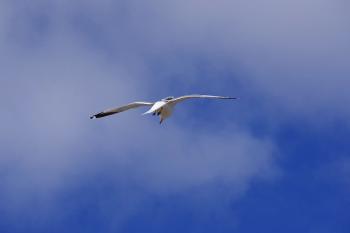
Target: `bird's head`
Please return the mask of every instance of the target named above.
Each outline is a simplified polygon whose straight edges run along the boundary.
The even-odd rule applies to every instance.
[[[174,96],[168,96],[168,97],[161,99],[164,101],[168,101],[174,99]]]

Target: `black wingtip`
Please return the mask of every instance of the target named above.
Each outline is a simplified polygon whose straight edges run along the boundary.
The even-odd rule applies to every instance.
[[[91,118],[89,119],[93,119],[97,117],[94,115],[89,117]]]

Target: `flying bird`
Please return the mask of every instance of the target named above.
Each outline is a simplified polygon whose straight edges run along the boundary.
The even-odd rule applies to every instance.
[[[149,110],[142,114],[151,114],[156,115],[160,117],[160,125],[166,118],[170,117],[176,104],[177,104],[185,100],[196,98],[219,99],[238,99],[234,97],[215,96],[211,95],[202,95],[194,94],[192,95],[186,95],[175,98],[176,97],[170,96],[155,102],[133,102],[126,105],[115,108],[105,110],[96,114],[91,116],[89,119],[100,118],[125,111],[130,109],[137,108],[143,106],[153,106]]]

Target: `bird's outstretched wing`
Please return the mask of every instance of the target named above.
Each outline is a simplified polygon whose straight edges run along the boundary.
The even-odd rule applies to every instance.
[[[90,119],[97,118],[99,118],[107,116],[118,113],[134,108],[140,107],[143,106],[150,106],[154,104],[155,103],[147,102],[135,102],[119,107],[106,110],[91,116]]]
[[[175,104],[183,101],[189,99],[196,98],[200,98],[217,99],[238,99],[235,97],[229,97],[219,96],[207,95],[194,94],[190,95],[187,95],[178,97],[173,99],[169,101],[169,103],[173,103]]]

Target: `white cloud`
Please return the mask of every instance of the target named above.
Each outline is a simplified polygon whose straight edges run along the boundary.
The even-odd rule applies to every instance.
[[[73,5],[43,3],[36,5],[18,7],[15,3],[7,3],[18,16],[15,21],[5,20],[0,47],[7,55],[0,58],[4,67],[0,72],[2,79],[0,102],[2,107],[1,136],[1,170],[6,171],[1,175],[3,207],[9,216],[24,216],[28,208],[38,208],[44,219],[51,214],[66,214],[58,211],[61,196],[75,187],[87,183],[96,176],[108,180],[110,186],[122,186],[123,190],[113,191],[118,197],[102,201],[101,208],[114,202],[123,203],[124,215],[118,215],[112,207],[107,210],[118,216],[113,221],[122,222],[137,211],[135,205],[142,205],[144,197],[134,191],[135,187],[153,195],[167,195],[186,192],[203,187],[211,195],[218,195],[210,188],[221,183],[226,191],[224,195],[233,198],[243,194],[253,180],[274,178],[278,170],[275,164],[275,147],[272,141],[256,137],[243,127],[239,127],[233,122],[226,121],[215,131],[185,128],[174,119],[159,127],[158,120],[139,116],[139,111],[122,114],[118,117],[97,121],[90,121],[89,115],[104,108],[147,97],[158,98],[164,93],[174,91],[168,83],[167,89],[158,91],[153,87],[159,80],[147,64],[153,53],[161,52],[168,44],[169,35],[164,35],[163,40],[154,40],[156,35],[146,30],[139,32],[143,25],[138,21],[142,18],[133,19],[141,10],[132,11],[125,17],[129,20],[122,28],[123,22],[114,22],[113,12],[104,13],[106,1],[101,5],[77,3]],[[93,13],[92,23],[101,27],[102,37],[111,35],[102,49],[98,36],[87,35],[77,29],[87,23],[78,21],[80,14]],[[136,26],[128,31],[126,25]],[[188,118],[179,112],[178,117]],[[106,33],[115,26],[116,30]],[[34,205],[40,201],[40,208]],[[148,24],[152,27],[152,18]]]
[[[89,121],[88,115],[104,108],[147,97],[160,97],[164,93],[175,91],[171,84],[175,81],[185,83],[189,77],[190,88],[183,84],[185,90],[191,89],[204,80],[195,66],[184,62],[170,67],[166,78],[157,76],[152,67],[154,62],[162,60],[175,60],[176,53],[197,56],[211,64],[223,62],[235,72],[238,67],[256,93],[263,94],[273,107],[302,116],[327,111],[339,115],[348,113],[348,109],[339,107],[341,102],[350,98],[345,89],[348,85],[349,68],[346,62],[349,56],[347,17],[337,1],[269,1],[265,2],[219,1],[214,4],[209,1],[150,1],[143,3],[132,1],[80,1],[40,2],[19,7],[16,3],[5,2],[0,9],[13,9],[17,17],[12,22],[6,14],[1,14],[0,48],[7,55],[0,58],[5,67],[0,72],[2,79],[0,104],[3,108],[0,139],[4,145],[1,150],[2,167],[8,167],[7,174],[3,178],[10,209],[17,201],[42,195],[48,197],[50,202],[67,188],[67,184],[82,183],[92,175],[106,168],[110,176],[115,176],[116,182],[131,182],[125,188],[135,185],[156,195],[165,195],[221,182],[232,191],[233,196],[242,194],[253,180],[275,177],[277,170],[275,163],[275,142],[255,136],[244,126],[238,127],[235,122],[224,122],[216,132],[186,128],[173,119],[160,127],[157,122],[139,116],[138,111],[122,114],[117,117],[99,121]],[[219,90],[231,90],[225,84],[226,79],[217,76],[206,79],[207,85]],[[188,72],[193,75],[170,75]],[[166,88],[159,90],[159,81]]]

